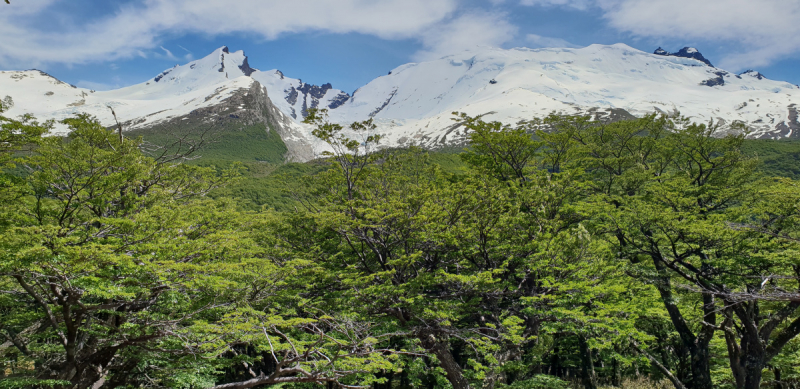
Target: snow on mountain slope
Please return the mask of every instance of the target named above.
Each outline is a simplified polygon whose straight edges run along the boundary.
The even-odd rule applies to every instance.
[[[299,79],[287,78],[280,70],[275,69],[263,72],[257,70],[250,75],[267,88],[268,92],[273,98],[273,102],[281,111],[301,122],[306,115],[307,108],[319,108],[336,109],[349,99],[350,95],[338,89],[333,89],[330,83],[319,86],[304,83]]]
[[[754,70],[737,75],[714,67],[694,48],[685,48],[674,55],[659,49],[652,55],[621,44],[607,46],[595,45],[579,49],[512,49],[478,48],[427,62],[406,64],[358,89],[352,96],[327,84],[318,87],[287,76],[277,70],[261,71],[251,68],[243,51],[231,52],[225,46],[205,57],[181,66],[176,66],[143,83],[111,91],[99,92],[73,87],[39,71],[0,72],[0,97],[11,96],[16,104],[7,114],[13,116],[30,113],[41,119],[62,119],[83,111],[96,116],[106,125],[113,125],[110,105],[130,129],[145,128],[192,118],[191,123],[202,114],[204,120],[242,115],[264,121],[277,130],[297,160],[309,159],[326,146],[312,137],[310,127],[301,123],[309,108],[329,108],[331,120],[345,124],[374,117],[386,146],[418,145],[433,147],[463,143],[465,131],[452,121],[452,112],[457,111],[511,124],[556,112],[572,114],[601,113],[626,116],[659,112],[672,115],[679,113],[700,122],[741,120],[749,126],[752,137],[769,138],[800,137],[798,114],[800,87],[784,82],[770,80]]]
[[[0,71],[0,97],[11,96],[15,104],[6,115],[15,116],[29,113],[41,120],[53,119],[60,120],[82,112],[94,115],[105,125],[111,126],[114,122],[109,106],[114,108],[119,119],[129,123],[128,129],[144,127],[189,114],[195,110],[217,104],[238,93],[244,93],[253,86],[254,80],[246,75],[252,72],[242,51],[230,54],[225,46],[206,57],[182,66],[176,66],[163,72],[147,82],[111,91],[93,91],[68,85],[40,71]],[[57,126],[55,133],[62,133],[67,130],[62,126]]]
[[[487,114],[486,119],[509,123],[544,116],[554,111],[569,113],[586,113],[593,109],[622,110],[634,115],[659,112],[689,116],[698,122],[743,120],[753,131],[751,136],[773,138],[798,136],[797,106],[800,102],[800,87],[784,82],[768,80],[754,72],[735,75],[695,59],[645,53],[623,44],[595,45],[579,49],[502,49],[482,48],[444,57],[434,61],[404,65],[358,89],[346,103],[331,112],[331,119],[345,123],[374,117],[389,144],[415,143],[430,146],[451,142],[454,137],[463,136],[451,121],[453,111],[465,112],[471,115]]]
[[[126,131],[161,126],[168,131],[184,124],[195,126],[222,120],[237,120],[242,126],[258,122],[278,131],[289,150],[287,158],[295,160],[308,160],[314,156],[304,128],[272,104],[265,87],[249,76],[256,71],[249,66],[247,58],[241,50],[231,53],[227,47],[221,47],[204,58],[168,69],[151,79],[143,83],[111,91],[94,91],[71,86],[37,70],[0,72],[0,99],[10,95],[15,105],[5,114],[13,117],[30,113],[40,120],[53,119],[57,121],[82,113],[94,115],[104,126],[113,126],[115,122],[109,107],[113,107],[119,120],[123,122]],[[66,126],[57,123],[53,134],[64,134],[67,130]]]

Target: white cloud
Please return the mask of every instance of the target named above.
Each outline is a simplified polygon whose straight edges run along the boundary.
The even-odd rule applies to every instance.
[[[686,41],[713,41],[729,44],[737,50],[726,55],[718,62],[720,67],[737,70],[747,67],[764,66],[782,58],[797,55],[800,51],[800,1],[796,0],[590,0],[520,0],[523,5],[552,5],[584,9],[595,7],[613,28],[641,37],[680,39]]]
[[[37,26],[38,20],[56,0],[29,0],[22,6],[5,6],[0,17],[0,65],[7,67],[17,63],[40,63],[49,62],[76,63],[142,56],[147,49],[159,46],[160,37],[166,34],[203,33],[210,35],[245,32],[258,34],[266,39],[274,39],[285,33],[316,31],[335,33],[362,33],[389,39],[417,38],[440,22],[451,17],[458,7],[458,0],[291,0],[239,0],[233,5],[229,2],[214,0],[146,0],[122,6],[117,13],[94,20],[78,20],[67,23],[68,27],[43,29]]]
[[[583,10],[587,9],[591,6],[592,2],[591,0],[521,0],[520,3],[521,5],[532,6],[561,6]]]
[[[517,27],[508,22],[505,14],[488,12],[473,12],[461,15],[445,23],[435,26],[422,34],[421,39],[425,49],[418,52],[413,56],[414,60],[421,61],[439,58],[445,55],[480,46],[490,46],[497,47],[513,39],[517,31]]]
[[[563,48],[576,48],[580,46],[571,43],[563,39],[551,37],[546,37],[535,34],[527,34],[526,37],[526,41],[529,46],[533,48],[542,48],[546,47]]]
[[[692,0],[606,0],[604,7],[608,21],[615,28],[642,36],[659,36],[692,39],[714,40],[732,42],[742,45],[744,51],[726,55],[719,64],[722,67],[736,69],[751,66],[763,66],[783,57],[800,52],[800,3],[796,0],[718,0],[713,2]]]
[[[173,53],[169,50],[164,47],[165,46],[160,46],[161,49],[165,52],[164,57],[164,58],[172,60],[176,60],[177,59]]]

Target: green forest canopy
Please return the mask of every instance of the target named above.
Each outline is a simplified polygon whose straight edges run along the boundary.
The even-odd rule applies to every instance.
[[[456,117],[469,131],[470,147],[457,157],[415,149],[381,150],[371,121],[352,124],[349,129],[366,134],[366,142],[354,142],[321,111],[312,111],[307,120],[334,151],[319,161],[270,168],[262,163],[206,163],[144,152],[141,139],[120,139],[89,116],[65,120],[72,131],[67,138],[40,137],[52,124],[0,117],[0,158],[6,172],[0,177],[0,356],[0,387],[111,388],[128,387],[243,388],[281,385],[285,387],[466,388],[551,388],[644,385],[684,388],[757,388],[763,383],[797,385],[800,381],[800,261],[797,256],[800,192],[794,179],[771,175],[755,152],[784,147],[747,142],[742,136],[714,137],[726,128],[655,116],[603,124],[585,117],[553,115],[512,127],[464,115]],[[769,156],[781,160],[781,149]]]

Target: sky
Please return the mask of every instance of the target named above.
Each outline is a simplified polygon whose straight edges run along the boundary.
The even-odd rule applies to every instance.
[[[279,69],[287,76],[315,84],[332,83],[334,87],[350,92],[402,64],[433,59],[476,46],[513,47],[581,47],[593,44],[623,43],[650,53],[658,47],[674,52],[685,46],[696,47],[716,66],[735,73],[754,68],[772,79],[800,83],[800,0],[236,0],[11,0],[10,6],[0,1],[0,70],[40,69],[68,83],[91,89],[106,90],[144,82],[167,68],[206,56],[223,45],[233,50],[244,50],[252,67],[263,70]]]

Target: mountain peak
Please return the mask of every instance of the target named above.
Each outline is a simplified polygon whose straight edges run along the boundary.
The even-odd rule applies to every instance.
[[[671,56],[694,59],[704,63],[710,67],[714,67],[711,62],[702,55],[699,50],[693,47],[685,47],[675,53],[670,53],[660,47],[653,52],[657,55],[667,56]]]
[[[750,69],[747,70],[739,74],[739,76],[747,75],[751,77],[757,78],[759,80],[767,79],[764,75],[757,71]]]
[[[247,57],[244,52],[240,50],[233,52],[226,46],[221,46],[206,56],[197,60],[188,63],[184,65],[177,65],[174,67],[166,70],[154,78],[152,82],[159,83],[181,84],[185,85],[199,83],[217,82],[236,78],[253,74],[257,70],[250,67]]]

